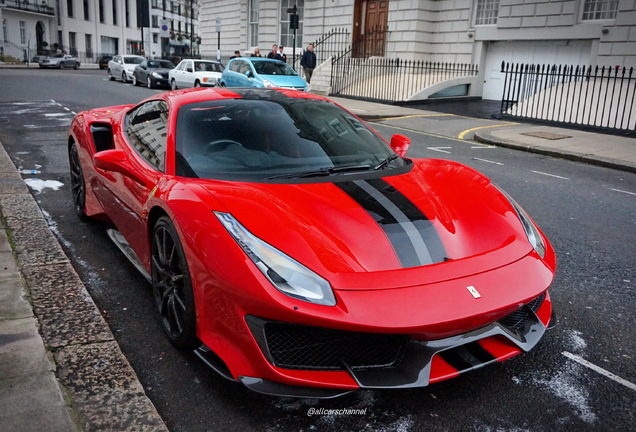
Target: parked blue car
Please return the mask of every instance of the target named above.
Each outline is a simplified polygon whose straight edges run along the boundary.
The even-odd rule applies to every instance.
[[[221,86],[232,87],[269,87],[286,88],[306,91],[310,90],[309,84],[292,69],[289,65],[282,61],[265,58],[259,58],[237,57],[229,61],[222,74],[221,81]]]

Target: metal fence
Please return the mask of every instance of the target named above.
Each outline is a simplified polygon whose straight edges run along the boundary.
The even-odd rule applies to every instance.
[[[636,132],[636,79],[633,68],[556,65],[512,64],[503,62],[501,71],[504,75],[504,87],[501,108],[501,113],[508,116],[588,127],[595,127],[619,131]]]
[[[386,58],[344,58],[334,59],[332,65],[332,94],[336,96],[344,96],[388,102],[404,102],[416,93],[427,87],[440,82],[455,78],[473,76],[477,76],[478,70],[477,65],[421,61]]]
[[[344,28],[335,28],[323,35],[313,43],[316,56],[317,65],[318,65],[346,50],[350,42],[350,32]],[[303,50],[296,58],[290,61],[290,57],[288,54],[288,62],[296,71],[300,70],[300,59],[302,56]]]

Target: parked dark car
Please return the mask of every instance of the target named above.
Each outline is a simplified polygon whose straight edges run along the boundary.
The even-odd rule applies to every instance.
[[[108,63],[113,57],[113,55],[103,55],[98,58],[96,63],[98,64],[100,70],[106,69],[108,67]]]
[[[149,88],[162,87],[169,87],[169,81],[168,76],[169,70],[174,68],[175,66],[171,61],[162,59],[147,59],[136,66],[133,72],[133,84],[137,86],[141,85],[145,85]]]

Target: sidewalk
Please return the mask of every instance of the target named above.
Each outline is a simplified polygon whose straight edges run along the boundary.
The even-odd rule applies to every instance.
[[[30,432],[38,430],[69,432],[88,430],[121,431],[168,431],[138,380],[97,308],[47,224],[36,202],[0,143],[0,408],[0,429],[15,432]],[[511,123],[506,125],[488,126],[475,131],[475,138],[480,141],[606,166],[636,173],[636,139],[550,127]],[[425,110],[338,98],[331,98],[359,116],[369,119],[426,114]]]

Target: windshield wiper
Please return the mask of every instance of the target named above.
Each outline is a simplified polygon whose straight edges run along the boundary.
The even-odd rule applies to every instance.
[[[396,152],[385,159],[373,168],[375,170],[383,169],[385,167],[399,156]]]
[[[322,168],[318,170],[299,172],[282,174],[278,175],[271,176],[266,178],[266,180],[272,179],[285,178],[303,178],[312,177],[327,176],[349,172],[363,171],[367,171],[371,169],[371,165],[364,164],[366,165],[352,165],[348,166],[328,167]]]

